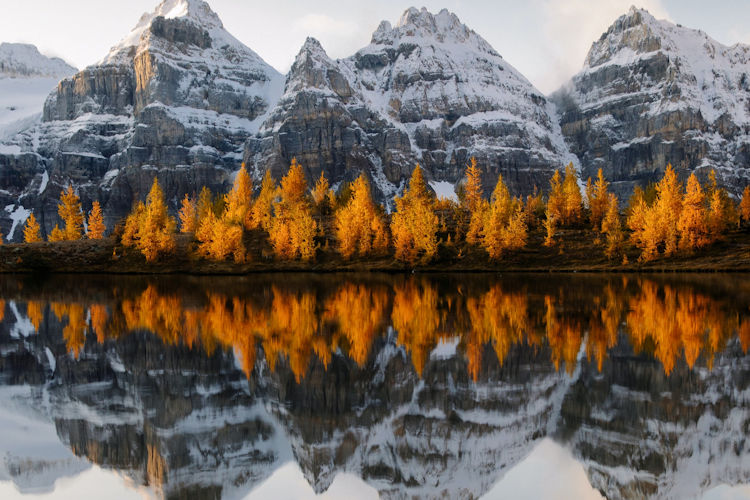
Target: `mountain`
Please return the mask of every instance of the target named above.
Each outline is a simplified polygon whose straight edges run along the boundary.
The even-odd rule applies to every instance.
[[[41,111],[47,97],[61,79],[73,75],[77,70],[59,58],[52,58],[42,55],[35,46],[26,44],[0,43],[0,141],[10,138],[20,131],[29,127],[41,120]]]
[[[226,31],[217,15],[202,0],[165,0],[152,12],[143,16],[135,28],[98,63],[62,81],[45,103],[42,123],[21,133],[0,149],[0,203],[19,220],[32,208],[48,232],[56,221],[56,200],[62,187],[72,182],[78,189],[85,209],[96,199],[102,200],[106,222],[110,228],[128,212],[134,199],[146,193],[156,171],[168,197],[172,201],[205,185],[220,192],[228,187],[230,173],[240,166],[245,139],[257,131],[266,112],[274,105],[282,91],[283,79],[280,74]],[[6,219],[2,228],[10,241],[20,237]]]
[[[629,195],[634,184],[657,180],[670,162],[683,177],[694,171],[704,178],[710,169],[715,169],[722,184],[738,195],[750,179],[750,47],[742,44],[727,47],[712,39],[704,32],[657,20],[645,10],[632,8],[619,18],[591,47],[582,70],[574,76],[571,82],[552,97],[560,109],[562,130],[571,149],[580,159],[584,176],[595,176],[597,168],[602,168],[606,177],[615,181],[615,189],[622,195]]]
[[[249,139],[244,160],[255,167],[257,175],[269,168],[279,177],[294,156],[306,167],[312,180],[322,172],[335,183],[352,180],[362,171],[367,173],[385,201],[397,193],[416,163],[421,163],[432,181],[460,182],[468,159],[475,155],[485,170],[485,183],[490,191],[500,172],[513,188],[521,193],[546,184],[552,170],[575,158],[570,156],[559,129],[554,111],[543,95],[497,53],[483,38],[460,22],[456,16],[445,9],[434,15],[426,10],[407,9],[395,27],[385,20],[375,31],[370,44],[344,60],[332,60],[315,39],[306,40],[287,77],[284,94],[257,136]]]

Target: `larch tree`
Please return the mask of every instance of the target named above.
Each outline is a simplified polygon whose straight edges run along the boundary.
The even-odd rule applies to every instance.
[[[48,240],[51,242],[58,242],[65,241],[65,234],[63,230],[61,230],[58,224],[55,224],[55,225],[50,234]]]
[[[504,251],[521,248],[526,244],[527,230],[522,203],[512,198],[505,183],[499,174],[497,183],[492,195],[490,207],[485,217],[482,236],[483,246],[492,259],[499,259]]]
[[[250,215],[246,221],[246,228],[253,229],[259,228],[269,233],[270,231],[273,219],[273,209],[274,203],[278,195],[278,188],[271,174],[271,170],[267,170],[262,180],[260,192],[253,205]]]
[[[180,221],[180,231],[183,233],[196,233],[198,221],[197,210],[197,203],[195,199],[186,194],[182,201],[178,216]]]
[[[597,179],[592,188],[590,194],[588,201],[590,210],[591,222],[595,230],[599,231],[601,228],[601,224],[606,212],[609,208],[610,203],[610,199],[608,191],[608,183],[604,178],[602,169],[598,168]]]
[[[103,216],[99,201],[93,201],[92,208],[88,215],[87,226],[88,234],[87,232],[88,239],[94,240],[98,240],[103,238],[106,231],[106,227],[103,220]]]
[[[352,194],[347,204],[337,211],[335,217],[335,228],[338,244],[338,250],[347,259],[352,257],[355,253],[361,256],[367,256],[373,254],[383,254],[387,251],[388,243],[387,227],[373,200],[369,183],[363,173],[352,185]]]
[[[273,216],[269,233],[269,237],[275,253],[278,258],[289,260],[299,258],[306,261],[312,260],[316,252],[315,238],[318,232],[318,223],[313,219],[310,201],[307,198],[307,181],[302,167],[294,158],[287,174],[282,180],[280,188],[280,199],[273,203]]]
[[[420,260],[428,263],[437,253],[437,242],[438,218],[433,209],[434,200],[425,183],[421,167],[417,165],[412,174],[408,188],[403,195],[395,199],[396,211],[392,216],[391,229],[397,259],[413,264]]]
[[[63,221],[64,225],[63,234],[63,240],[76,240],[80,239],[82,235],[84,215],[81,206],[80,198],[74,192],[72,185],[69,185],[66,189],[61,192],[60,201],[58,205],[58,214]]]
[[[330,183],[322,170],[321,174],[314,187],[311,192],[312,201],[319,213],[327,213],[333,207],[330,205],[331,195]]]
[[[558,216],[554,214],[548,205],[545,211],[545,219],[544,223],[545,235],[544,246],[551,247],[555,245],[555,236],[557,232]]]
[[[229,255],[233,256],[235,263],[242,263],[246,261],[247,254],[243,241],[244,225],[251,208],[252,183],[243,163],[236,177],[232,189],[224,198],[224,210],[220,217],[216,216],[212,209],[201,221],[195,236],[200,241],[199,250],[203,256],[216,260],[225,260]]]
[[[24,243],[34,243],[42,241],[40,230],[40,226],[34,214],[32,212],[26,221],[24,232]]]
[[[252,182],[243,162],[235,178],[232,189],[225,197],[225,208],[223,216],[226,222],[234,224],[244,225],[244,222],[252,206]]]
[[[472,157],[466,169],[466,180],[463,197],[461,201],[462,206],[471,213],[474,213],[480,205],[483,199],[482,192],[481,171],[477,165],[476,157]]]
[[[746,223],[750,222],[750,184],[744,188],[740,204],[740,212],[742,220]]]
[[[676,251],[678,247],[678,226],[682,205],[682,187],[673,168],[669,163],[662,179],[657,186],[657,198],[654,206],[657,212],[659,237],[664,243],[664,254],[667,256],[673,255]]]
[[[481,235],[489,205],[487,201],[483,199],[482,194],[481,172],[477,165],[476,159],[473,156],[466,170],[466,182],[461,200],[462,207],[469,212],[469,226],[466,235],[466,241],[471,244],[477,244],[481,243]]]
[[[609,193],[607,197],[608,198],[607,209],[601,223],[601,231],[606,237],[606,242],[605,255],[610,259],[615,259],[622,255],[625,238],[619,212],[619,202],[617,198],[613,193]]]
[[[562,181],[562,177],[558,169],[556,170],[550,180],[550,188],[548,196],[546,211],[548,218],[553,218],[559,223],[564,220],[565,206],[566,204]]]
[[[167,207],[164,200],[163,192],[155,176],[152,186],[145,203],[138,203],[133,211],[126,220],[125,228],[121,242],[126,246],[134,246],[142,252],[148,262],[155,262],[160,255],[171,253],[175,247],[174,233],[176,228],[176,221],[168,215]]]
[[[679,222],[679,245],[681,249],[690,251],[704,246],[709,243],[708,227],[705,206],[705,195],[699,181],[695,175],[691,173],[686,184],[686,192],[683,201]]]
[[[572,162],[566,166],[564,179],[562,187],[564,201],[562,223],[565,225],[570,225],[578,223],[581,218],[583,204],[583,200],[578,181],[578,176],[575,168]]]
[[[196,207],[197,216],[196,223],[196,232],[199,225],[204,218],[207,217],[209,212],[213,212],[215,216],[213,199],[213,195],[211,191],[207,186],[203,186],[198,196]]]

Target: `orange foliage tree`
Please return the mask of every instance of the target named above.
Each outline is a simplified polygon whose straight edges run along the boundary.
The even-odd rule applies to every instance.
[[[125,227],[122,238],[123,245],[138,248],[143,254],[148,262],[155,262],[160,255],[171,253],[175,247],[174,233],[176,226],[175,220],[168,215],[163,193],[156,177],[155,178],[145,204],[140,202],[126,220]]]
[[[583,200],[578,181],[578,176],[573,163],[569,163],[565,169],[565,177],[563,182],[562,189],[564,199],[563,210],[561,221],[563,225],[570,225],[578,223],[581,218]]]
[[[380,215],[372,198],[370,186],[364,174],[361,174],[351,187],[352,194],[348,202],[335,213],[335,227],[339,251],[345,258],[349,258],[356,253],[361,256],[366,256],[372,254],[383,254],[387,250],[388,238],[386,224]]]
[[[195,199],[186,194],[181,203],[181,207],[178,215],[180,222],[180,231],[183,233],[193,233],[196,231],[198,222],[197,211],[197,203]]]
[[[600,231],[602,221],[610,205],[610,199],[608,191],[608,184],[603,175],[601,167],[597,174],[597,179],[595,183],[588,194],[588,200],[590,212],[591,223],[595,230]],[[592,181],[589,178],[589,183]]]
[[[42,241],[39,224],[33,212],[27,219],[24,231],[24,243],[34,243]]]
[[[307,181],[302,167],[294,158],[287,174],[282,180],[280,191],[280,199],[273,204],[274,213],[269,233],[271,243],[274,249],[276,256],[282,259],[294,259],[299,258],[306,261],[314,259],[316,250],[315,237],[318,231],[318,223],[313,219],[310,203],[307,197]]]
[[[617,198],[612,192],[608,196],[608,204],[606,212],[601,224],[601,231],[606,237],[606,242],[605,255],[610,259],[615,259],[622,253],[625,235],[623,231],[619,213],[619,203]]]
[[[742,220],[746,223],[750,221],[750,184],[744,188],[740,204],[740,209]]]
[[[89,214],[87,224],[88,234],[88,238],[94,240],[102,239],[106,230],[99,201],[93,201],[92,208]]]
[[[502,175],[499,175],[497,183],[492,195],[491,204],[484,217],[483,232],[483,246],[492,259],[499,259],[504,251],[522,248],[526,244],[527,234],[527,228],[523,211],[523,204],[518,200],[512,198],[503,180]]]
[[[437,254],[437,240],[438,218],[433,209],[434,198],[425,183],[421,167],[417,165],[412,174],[408,188],[403,195],[395,199],[396,211],[392,218],[391,225],[391,231],[394,241],[396,259],[414,264],[420,258],[424,262],[431,260]]]
[[[83,223],[84,216],[82,211],[80,199],[75,193],[71,184],[65,190],[61,191],[60,200],[58,204],[58,213],[64,224],[64,229],[61,229],[56,225],[50,236],[50,241],[67,241],[80,239],[82,235]]]
[[[708,230],[705,209],[705,196],[701,186],[695,174],[691,174],[688,179],[679,222],[680,248],[687,250],[699,248],[708,244]]]
[[[260,228],[270,233],[273,218],[273,206],[278,194],[278,189],[269,169],[267,170],[263,178],[261,185],[261,190],[253,205],[245,224],[248,229]]]

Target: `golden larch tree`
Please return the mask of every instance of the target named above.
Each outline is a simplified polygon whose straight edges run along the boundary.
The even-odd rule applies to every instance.
[[[311,195],[313,203],[320,213],[326,211],[326,205],[329,205],[331,197],[330,195],[331,191],[329,182],[322,170],[321,174],[314,187],[311,192]]]
[[[260,192],[253,205],[250,216],[246,222],[246,227],[249,229],[260,228],[269,233],[273,219],[273,206],[278,194],[278,188],[271,174],[271,170],[267,170],[262,180]]]
[[[80,239],[82,235],[84,216],[79,198],[74,191],[71,184],[66,189],[61,192],[60,200],[58,204],[58,213],[64,224],[63,235],[62,239],[67,241]]]
[[[40,226],[34,214],[32,212],[26,221],[25,225],[24,234],[24,243],[34,243],[42,241],[40,229]]]
[[[180,222],[180,231],[183,233],[195,233],[197,229],[198,218],[197,215],[197,201],[191,197],[186,193],[181,203],[181,207],[178,214]]]
[[[619,210],[619,202],[617,198],[613,193],[608,193],[608,200],[607,209],[601,224],[601,231],[606,237],[606,242],[605,255],[610,259],[616,259],[622,254],[625,237],[622,227]]]
[[[103,220],[103,216],[99,201],[93,201],[92,208],[88,216],[87,225],[88,234],[87,232],[88,239],[98,240],[103,238],[106,230],[106,227]]]
[[[482,192],[481,171],[477,165],[476,158],[472,157],[466,169],[466,180],[463,199],[461,201],[463,207],[471,213],[474,213],[480,205],[482,201]]]
[[[138,203],[132,213],[128,216],[121,242],[126,246],[134,246],[142,252],[148,262],[155,262],[160,255],[171,253],[175,247],[174,233],[176,228],[176,221],[168,215],[167,207],[164,198],[163,192],[155,176],[152,186],[145,203]]]
[[[590,196],[588,201],[590,210],[591,222],[595,230],[600,231],[602,221],[610,205],[610,199],[608,191],[608,183],[604,178],[602,169],[598,168],[597,179],[591,190]]]
[[[522,203],[512,198],[506,185],[503,180],[502,175],[499,175],[497,183],[492,195],[490,207],[486,214],[483,226],[482,238],[483,246],[492,259],[499,259],[504,251],[521,248],[526,244],[527,230]]]
[[[549,217],[550,216],[558,222],[563,221],[565,209],[565,195],[563,190],[562,177],[558,169],[556,170],[550,180],[550,188],[548,196],[546,211]]]
[[[563,204],[563,214],[561,222],[565,225],[570,225],[578,223],[581,218],[583,204],[583,200],[578,181],[578,174],[572,162],[565,167],[565,176],[562,187],[564,203]]]
[[[750,222],[750,184],[744,188],[740,204],[740,211],[742,219],[745,223]]]
[[[55,225],[50,234],[48,240],[51,242],[58,242],[65,241],[65,234],[63,230],[61,230],[58,224],[55,224]]]
[[[683,201],[679,222],[679,235],[680,239],[679,244],[680,248],[686,250],[693,250],[705,246],[708,242],[708,227],[705,208],[705,196],[702,188],[695,174],[690,174],[686,186],[686,192]]]
[[[223,217],[228,223],[245,225],[244,223],[252,205],[252,182],[243,162],[235,178],[232,189],[225,197],[225,209]]]
[[[392,215],[391,231],[394,242],[396,259],[415,264],[419,258],[424,262],[431,260],[437,253],[437,233],[439,220],[433,209],[434,200],[425,183],[421,167],[417,165],[412,174],[408,188],[403,195],[395,199],[396,213]]]
[[[280,199],[273,203],[273,216],[269,233],[269,237],[275,253],[278,258],[289,260],[299,258],[306,261],[312,260],[316,252],[315,238],[318,232],[318,225],[312,216],[311,204],[307,197],[307,181],[302,167],[294,158],[286,176],[282,179],[280,189]]]
[[[335,228],[338,244],[338,250],[346,258],[350,258],[356,253],[360,256],[385,253],[388,245],[387,227],[373,200],[369,183],[365,175],[361,174],[351,187],[352,194],[348,202],[335,213]]]

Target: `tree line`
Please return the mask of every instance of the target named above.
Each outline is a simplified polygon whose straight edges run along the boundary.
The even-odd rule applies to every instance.
[[[192,235],[202,258],[243,263],[249,258],[244,239],[247,231],[262,231],[278,260],[314,261],[319,249],[334,240],[335,250],[345,259],[389,256],[390,251],[397,260],[410,264],[425,264],[436,258],[440,247],[461,245],[483,249],[492,261],[527,246],[530,231],[541,230],[545,247],[559,246],[563,237],[561,229],[590,230],[609,260],[627,262],[626,247],[631,245],[640,251],[639,260],[644,262],[706,247],[720,239],[732,227],[750,219],[750,185],[737,205],[725,190],[718,187],[714,170],[704,185],[692,173],[683,187],[670,164],[658,184],[635,188],[624,211],[600,168],[596,180],[588,179],[584,187],[572,163],[552,175],[546,198],[539,189],[525,199],[512,196],[501,174],[488,200],[483,196],[482,175],[474,157],[466,167],[465,180],[456,201],[438,197],[428,188],[421,167],[417,164],[402,195],[395,198],[395,211],[391,214],[374,201],[369,181],[364,174],[335,194],[323,173],[311,189],[301,165],[294,158],[286,175],[277,183],[268,171],[263,178],[258,195],[253,196],[253,183],[243,163],[228,194],[214,195],[205,185],[197,195],[184,195],[177,218],[170,216],[157,178],[144,202],[138,202],[125,220],[121,236],[122,245],[139,249],[149,263],[175,252],[177,231]],[[86,216],[71,185],[61,192],[58,211],[63,228],[56,224],[49,237],[49,242],[77,240],[85,237],[91,239],[103,239],[106,229],[98,200]],[[25,224],[24,241],[29,244],[43,241],[38,222],[32,212]]]

